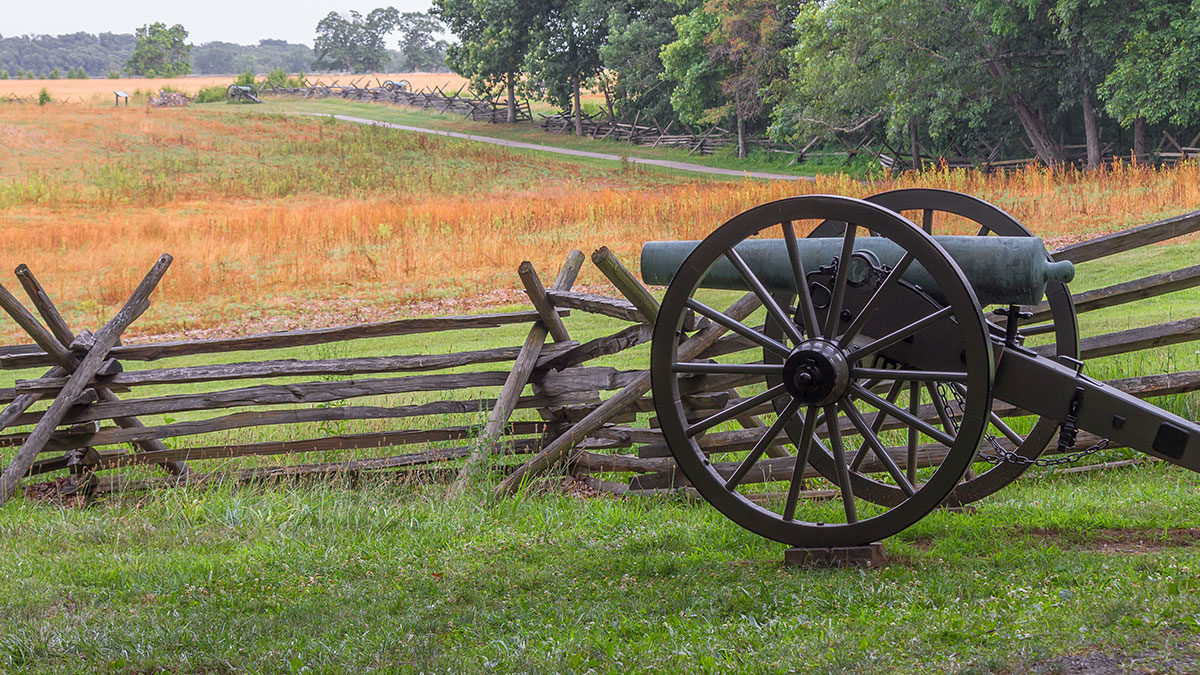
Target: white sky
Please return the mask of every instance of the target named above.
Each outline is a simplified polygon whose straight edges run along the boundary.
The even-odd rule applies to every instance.
[[[25,0],[4,0],[0,21],[0,35],[6,37],[30,34],[61,34],[79,32],[98,33],[102,32],[131,33],[139,26],[157,21],[171,25],[180,23],[189,31],[189,41],[193,44],[219,40],[244,44],[256,44],[260,39],[273,38],[312,45],[317,23],[331,11],[357,10],[364,15],[376,7],[393,5],[401,12],[428,11],[431,0],[377,0],[363,3],[352,0],[295,0],[268,2],[228,0],[150,1],[126,0],[47,0],[40,2]]]

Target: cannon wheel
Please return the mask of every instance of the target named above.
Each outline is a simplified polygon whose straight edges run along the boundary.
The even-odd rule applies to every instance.
[[[867,197],[866,201],[884,206],[899,213],[919,211],[922,229],[932,234],[936,212],[961,216],[979,226],[977,236],[1035,236],[1028,228],[997,206],[963,193],[937,189],[915,188],[894,190]],[[968,469],[963,479],[947,499],[947,505],[961,505],[976,501],[992,494],[1015,480],[1029,468],[1029,463],[1000,462],[976,474]],[[1057,356],[1079,358],[1079,337],[1076,313],[1067,284],[1052,280],[1047,286],[1046,293],[1051,313]],[[1014,431],[996,414],[991,412],[989,434],[1005,438],[1015,446],[1015,453],[1029,461],[1036,460],[1055,436],[1059,423],[1046,419],[1039,419],[1027,435],[1023,436]],[[895,485],[869,478],[855,479],[854,488],[860,497],[876,503],[893,503],[902,496]],[[814,229],[810,237],[842,236],[846,227],[840,222],[829,220]],[[768,321],[765,332],[776,339],[781,333],[779,326]],[[953,411],[954,402],[942,398],[941,405]],[[836,471],[828,463],[820,463],[830,475]],[[946,387],[942,389],[953,398],[955,393]],[[1002,335],[1004,330],[995,326],[994,331]],[[982,452],[991,452],[986,442]]]
[[[767,203],[734,217],[703,240],[679,268],[665,294],[653,334],[651,370],[655,407],[663,433],[680,469],[705,499],[738,524],[763,536],[794,546],[813,547],[854,546],[877,541],[903,531],[945,500],[972,461],[987,423],[995,365],[987,327],[974,293],[956,264],[928,234],[896,212],[858,199],[811,194]],[[787,242],[796,288],[808,288],[796,245],[795,222],[828,220],[853,224],[843,230],[843,256],[853,250],[854,239],[862,229],[891,240],[906,252],[896,271],[908,264],[920,264],[936,282],[947,303],[917,307],[918,320],[893,326],[885,336],[865,343],[854,340],[865,324],[888,314],[882,303],[866,301],[857,314],[842,310],[850,265],[842,266],[832,284],[826,322],[819,319],[810,294],[802,293],[796,318],[789,317],[733,248],[754,235],[781,236]],[[861,365],[891,345],[920,338],[922,334],[950,333],[961,350],[953,371],[891,371],[893,377],[953,381],[964,386],[964,413],[954,433],[942,432],[870,392],[878,373]],[[896,466],[878,435],[868,428],[860,404],[883,412],[923,433],[942,439],[949,450],[923,482],[914,485]],[[711,266],[721,260],[729,260],[787,335],[785,341],[770,339],[753,320],[737,321],[693,297]],[[858,503],[845,455],[841,429],[850,425],[859,430],[904,493],[904,498],[886,506]],[[696,377],[726,378],[766,388],[759,394],[729,403],[717,412],[692,421],[681,402],[681,382]],[[714,359],[680,361],[678,344],[689,309],[733,331],[745,347]],[[782,411],[750,449],[700,442],[714,428],[756,407],[774,402]],[[825,457],[835,459],[839,505],[797,502],[806,467]],[[787,481],[787,494],[761,504],[743,483],[752,470],[760,480]],[[782,363],[745,363],[763,346],[782,357]],[[790,456],[758,462],[769,446],[783,442]],[[890,272],[871,300],[906,282]],[[743,457],[727,463],[709,456],[735,453]],[[825,427],[829,448],[818,436],[818,424]]]

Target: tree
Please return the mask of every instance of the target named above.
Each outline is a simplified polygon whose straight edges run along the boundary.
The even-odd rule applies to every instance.
[[[420,12],[408,12],[400,15],[398,26],[401,37],[399,43],[400,51],[408,68],[417,71],[433,71],[444,67],[448,43],[444,40],[438,39],[434,36],[446,28],[436,17]]]
[[[774,131],[791,136],[861,129],[879,119],[892,137],[913,139],[914,120],[925,119],[931,136],[958,147],[971,135],[985,146],[1008,136],[1010,126],[1017,124],[1040,160],[1050,165],[1064,162],[1060,140],[1051,130],[1063,121],[1064,106],[1059,91],[1064,51],[1046,9],[1033,0],[1026,6],[1006,0],[975,0],[971,3],[929,2],[922,0],[835,0],[805,5],[797,21],[797,45],[789,50],[790,74],[786,84],[776,85],[777,108]]]
[[[695,0],[685,0],[682,5],[673,0],[634,0],[615,6],[609,13],[607,39],[600,49],[605,74],[611,78],[612,106],[618,116],[628,119],[637,118],[667,122],[676,116],[671,104],[671,93],[677,82],[667,77],[660,54],[664,47],[678,38],[673,22],[674,17],[690,12],[695,7]]]
[[[1134,129],[1134,154],[1139,157],[1146,156],[1145,125],[1167,123],[1182,126],[1200,124],[1200,92],[1194,84],[1200,81],[1200,4],[1186,0],[1154,0],[1144,4],[1132,19],[1133,23],[1111,70],[1105,77],[1099,91],[1106,110],[1124,125],[1132,125]]]
[[[190,73],[191,69],[189,57],[191,46],[185,43],[189,32],[181,25],[177,24],[169,28],[164,23],[157,22],[136,29],[135,33],[136,43],[132,54],[124,66],[130,73],[147,77],[176,77]]]
[[[606,21],[611,5],[605,0],[557,0],[545,5],[548,10],[544,21],[536,31],[526,63],[527,72],[539,79],[541,89],[550,100],[564,109],[572,108],[576,135],[583,135],[581,93],[583,86],[598,76],[604,66],[599,52],[607,35]]]
[[[374,9],[364,18],[359,12],[352,10],[345,14],[331,12],[317,24],[314,46],[315,58],[313,67],[319,69],[342,68],[351,72],[379,72],[391,59],[385,44],[386,36],[396,28],[400,20],[399,12],[392,7]]]
[[[453,71],[471,80],[472,86],[482,92],[494,92],[499,86],[506,89],[508,101],[508,123],[516,122],[516,92],[535,30],[545,24],[546,10],[539,4],[517,0],[434,0],[431,13],[440,18],[459,39],[459,43],[447,47],[446,62]]]
[[[791,22],[780,13],[775,0],[749,0],[738,2],[727,0],[709,0],[688,14],[675,19],[679,39],[663,48],[663,57],[667,75],[679,81],[672,96],[672,104],[686,122],[713,124],[732,118],[736,127],[739,157],[746,157],[746,123],[757,121],[769,105],[764,95],[772,82],[783,75],[781,52],[790,37],[785,29]]]

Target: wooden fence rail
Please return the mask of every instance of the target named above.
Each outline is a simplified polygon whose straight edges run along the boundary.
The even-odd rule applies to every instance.
[[[298,96],[309,99],[338,98],[356,101],[386,103],[418,108],[448,114],[457,114],[465,118],[493,123],[503,123],[508,121],[508,101],[471,92],[466,96],[461,95],[466,87],[453,92],[448,92],[437,86],[429,87],[417,91],[387,83],[374,87],[344,86],[335,84],[300,87],[267,87],[260,93],[287,96]],[[521,100],[515,105],[516,122],[532,121],[532,114],[528,100]]]

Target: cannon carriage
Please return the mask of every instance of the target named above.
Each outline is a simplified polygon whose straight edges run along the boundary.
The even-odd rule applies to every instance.
[[[1067,284],[1074,273],[1070,262],[1052,260],[1029,230],[996,207],[962,194],[933,190],[900,190],[861,200],[822,195],[798,197],[765,204],[737,216],[699,242],[649,242],[642,250],[642,274],[647,283],[670,283],[654,329],[651,364],[655,409],[672,454],[691,484],[725,515],[758,534],[801,548],[860,546],[894,535],[940,505],[971,503],[1009,484],[1049,447],[1072,448],[1081,430],[1197,471],[1200,467],[1200,426],[1094,380],[1082,372],[1076,316]],[[717,357],[703,360],[680,357],[685,321],[692,313],[730,329]],[[695,376],[717,379],[755,392],[706,411],[684,406],[680,393]],[[710,442],[706,435],[742,414],[774,412],[768,430],[749,448]],[[746,320],[713,309],[707,297],[723,290],[747,291],[763,308]],[[806,503],[798,499],[809,466],[837,487],[833,503]],[[786,495],[766,500],[742,480],[751,472],[770,472],[789,485]],[[972,236],[947,236],[932,232],[939,211],[977,229]],[[1021,323],[1045,296],[1051,320],[1033,325]],[[996,412],[999,405],[1027,412],[1022,424],[1011,423]],[[921,227],[901,214],[918,213]]]

